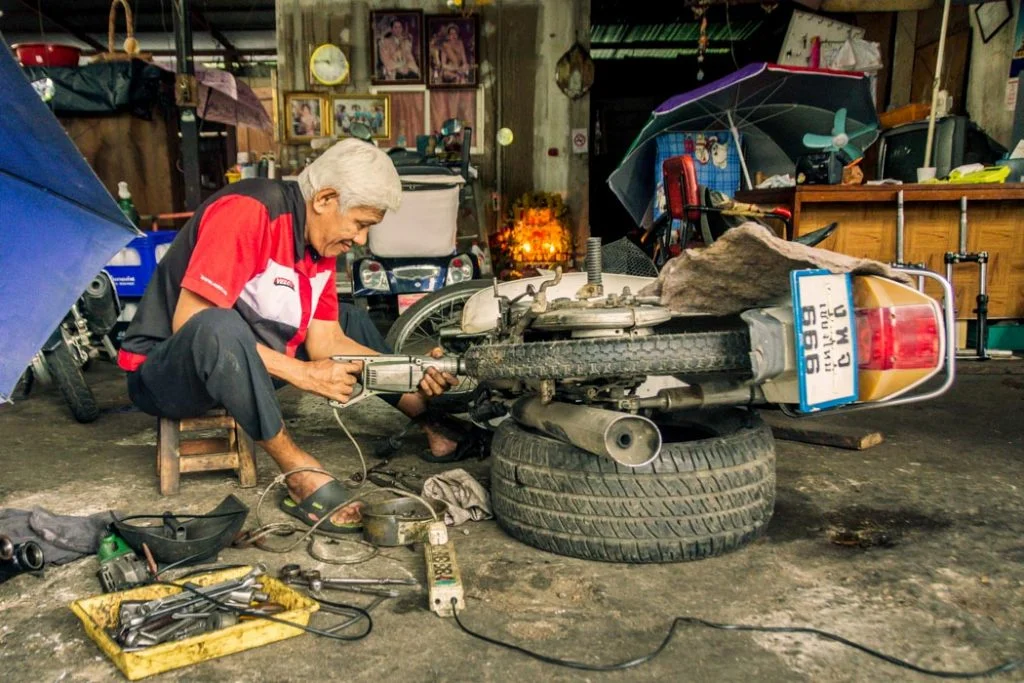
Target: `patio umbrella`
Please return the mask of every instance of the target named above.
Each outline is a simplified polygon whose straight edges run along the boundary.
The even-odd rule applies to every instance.
[[[139,233],[124,215],[58,122],[29,83],[13,55],[0,38],[0,154],[0,401],[7,401],[17,381],[33,357],[89,283],[113,255]]]
[[[196,68],[195,73],[198,84],[198,106],[195,114],[203,119],[233,126],[245,126],[265,131],[269,133],[273,131],[272,120],[256,94],[248,84],[226,71],[218,69],[206,69]],[[171,65],[158,63],[161,68],[173,73],[175,68]]]
[[[873,130],[853,141],[862,150],[877,139],[877,115],[871,95],[868,77],[861,73],[755,63],[697,89],[672,97],[656,108],[618,167],[607,180],[612,189],[639,225],[653,199],[655,188],[656,137],[664,132],[679,131],[731,130],[734,138],[743,137],[740,159],[747,187],[751,187],[749,167],[769,174],[793,172],[797,157],[812,151],[802,142],[805,134],[830,134],[836,121],[836,111],[846,109],[845,130],[853,131],[874,126]]]
[[[218,70],[196,69],[197,79],[200,85],[197,115],[205,119],[235,126],[244,126],[269,132],[273,131],[272,120],[256,94],[247,84],[226,71]]]

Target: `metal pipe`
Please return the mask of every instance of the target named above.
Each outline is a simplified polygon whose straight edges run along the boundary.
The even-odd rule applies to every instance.
[[[608,457],[622,465],[633,468],[647,465],[659,455],[662,444],[661,432],[652,421],[644,417],[597,408],[555,401],[545,404],[538,397],[526,397],[515,402],[511,408],[511,414],[519,423],[595,455]]]
[[[667,412],[705,408],[723,405],[749,405],[764,401],[756,385],[709,381],[699,385],[693,385],[661,389],[655,396],[638,399],[635,404],[638,408],[651,409]]]
[[[987,327],[988,305],[989,298],[987,294],[987,270],[988,256],[987,252],[982,252],[978,255],[979,271],[979,292],[977,296],[977,342],[976,349],[978,359],[988,360],[987,347]]]
[[[959,245],[959,251],[961,255],[967,252],[967,231],[968,227],[967,216],[967,197],[962,195],[960,203],[960,222]]]
[[[904,191],[900,189],[897,193],[897,222],[896,245],[896,258],[898,266],[905,264],[904,255],[904,238],[905,224],[904,201]]]

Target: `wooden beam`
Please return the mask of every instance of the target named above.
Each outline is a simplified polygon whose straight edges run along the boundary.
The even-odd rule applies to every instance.
[[[884,441],[884,435],[876,431],[823,423],[812,418],[796,419],[788,418],[780,414],[761,412],[761,416],[772,429],[773,435],[778,439],[841,448],[849,450],[862,450],[876,446]]]
[[[43,19],[51,23],[72,36],[101,52],[107,52],[107,47],[94,38],[78,28],[61,20],[57,19],[42,11],[39,6],[26,0],[17,0],[21,5]]]

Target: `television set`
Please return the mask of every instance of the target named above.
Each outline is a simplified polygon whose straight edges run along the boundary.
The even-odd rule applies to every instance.
[[[992,165],[1006,153],[1005,149],[986,134],[965,116],[950,116],[936,120],[933,148],[933,164],[937,177],[944,178],[954,169],[964,164],[977,163]],[[924,166],[924,156],[927,137],[928,121],[921,121],[904,124],[885,131],[881,136],[878,165],[878,179],[898,179],[904,182],[916,182],[918,168]]]

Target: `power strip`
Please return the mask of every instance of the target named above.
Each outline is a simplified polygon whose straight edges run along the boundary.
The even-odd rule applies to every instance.
[[[453,543],[448,540],[447,529],[443,522],[434,522],[428,529],[428,537],[424,545],[424,552],[429,608],[440,617],[451,617],[465,608],[463,585]]]

